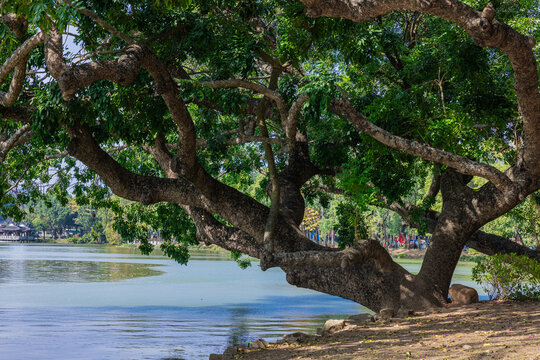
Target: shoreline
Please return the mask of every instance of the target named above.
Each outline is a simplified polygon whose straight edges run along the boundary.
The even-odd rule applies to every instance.
[[[290,341],[295,337],[285,334],[284,339],[265,346],[264,342],[253,342],[259,349],[250,348],[236,348],[236,358],[226,355],[212,355],[209,359],[281,360],[296,359],[312,360],[319,359],[345,360],[362,359],[514,359],[540,360],[540,302],[502,301],[482,301],[478,303],[462,306],[449,306],[428,312],[418,313],[401,318],[379,319],[373,323],[368,315],[354,315],[344,322],[344,327],[327,330],[320,335],[295,336],[300,341]]]
[[[45,245],[84,246],[106,246],[137,249],[137,244],[127,243],[120,244],[98,243],[75,243],[67,241],[62,241],[65,239],[58,239],[60,240],[44,241],[12,242],[8,241],[4,242],[0,240],[0,244],[28,244]],[[392,248],[387,250],[394,260],[405,259],[416,260],[421,259],[425,256],[426,249],[410,249],[400,248],[396,249]],[[215,245],[206,246],[204,245],[196,245],[194,246],[190,246],[190,251],[201,251],[205,252],[229,254],[228,250],[224,250]],[[463,251],[459,261],[462,262],[476,262],[477,259],[484,256],[480,253],[470,254],[467,251]],[[258,261],[258,259],[250,258],[251,261]],[[155,245],[158,250],[160,245]]]

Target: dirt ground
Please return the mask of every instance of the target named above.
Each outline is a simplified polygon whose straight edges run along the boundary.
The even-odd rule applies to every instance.
[[[540,360],[540,302],[488,301],[460,307],[449,307],[430,314],[417,314],[404,318],[393,318],[385,322],[349,321],[343,330],[328,335],[312,336],[309,343],[300,345],[280,344],[270,344],[267,349],[256,350],[246,349],[237,358],[249,360],[322,359],[342,360],[357,359],[514,359]]]

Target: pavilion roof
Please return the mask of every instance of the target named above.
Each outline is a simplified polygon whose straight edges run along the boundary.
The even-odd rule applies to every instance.
[[[9,231],[26,231],[33,230],[29,225],[23,222],[22,222],[18,224],[13,221],[14,220],[10,218],[6,219],[2,219],[0,216],[0,230]]]

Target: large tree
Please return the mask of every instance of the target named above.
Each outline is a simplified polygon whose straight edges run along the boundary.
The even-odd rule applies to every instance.
[[[81,203],[112,207],[118,214],[119,231],[126,237],[147,237],[146,225],[179,242],[166,250],[180,260],[186,260],[185,244],[197,241],[259,258],[263,269],[278,266],[286,272],[288,283],[351,299],[376,311],[384,307],[417,309],[445,304],[453,271],[465,244],[484,253],[516,252],[540,259],[539,253],[478,229],[510,210],[540,188],[540,101],[534,37],[538,35],[539,10],[535,1],[497,2],[445,0],[287,0],[123,1],[18,0],[2,3],[0,21],[2,29],[0,80],[0,157],[3,177],[0,187],[4,212],[16,212],[16,205],[36,197],[46,188],[65,200],[68,193],[76,194]],[[426,229],[433,235],[419,274],[413,275],[397,264],[377,241],[355,239],[344,249],[325,248],[310,241],[298,227],[304,217],[305,198],[324,204],[328,192],[340,192],[356,206],[373,204],[398,212],[410,225]],[[411,191],[429,177],[433,183],[424,198],[411,203]],[[443,204],[440,213],[430,209],[440,192]],[[131,201],[130,206],[113,202],[110,192]],[[468,184],[474,176],[485,180],[483,185],[474,189]]]

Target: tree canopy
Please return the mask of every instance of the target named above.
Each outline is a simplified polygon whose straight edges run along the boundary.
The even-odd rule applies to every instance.
[[[4,215],[21,216],[23,205],[51,192],[65,205],[72,194],[80,205],[111,209],[115,214],[115,228],[123,237],[145,240],[149,227],[165,236],[168,254],[185,263],[188,244],[204,243],[260,258],[262,268],[281,266],[290,283],[353,299],[375,310],[385,307],[422,307],[445,302],[453,271],[464,244],[488,254],[514,252],[540,259],[539,253],[478,229],[514,208],[540,189],[540,101],[537,65],[540,11],[536,1],[420,0],[365,1],[321,0],[214,0],[206,1],[20,0],[1,3],[0,14],[0,172],[0,201]],[[359,219],[369,205],[395,210],[409,225],[434,235],[419,275],[413,275],[392,261],[385,249],[356,230],[344,250],[327,249],[308,240],[299,229],[307,202],[327,207],[332,193],[342,195],[341,213]],[[438,195],[443,206],[434,208]]]

